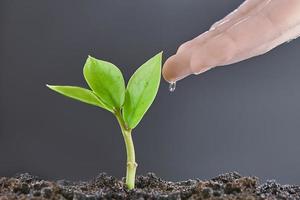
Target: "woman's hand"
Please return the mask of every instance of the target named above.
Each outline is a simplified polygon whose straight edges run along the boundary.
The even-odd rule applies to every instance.
[[[277,46],[289,40],[297,38],[300,34],[300,0],[246,0],[241,6],[221,20],[212,25],[210,30],[183,44],[179,47],[177,53],[169,58],[165,63],[163,69],[163,75],[166,81],[171,82],[177,81],[191,74],[197,74],[202,73],[214,67],[226,65],[244,60],[267,52]]]

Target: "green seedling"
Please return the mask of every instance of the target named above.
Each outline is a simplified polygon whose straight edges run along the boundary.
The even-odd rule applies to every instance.
[[[135,185],[135,177],[137,165],[135,158],[135,154],[134,145],[132,139],[132,131],[138,124],[154,100],[159,87],[161,75],[161,68],[162,52],[153,57],[137,69],[130,79],[125,89],[125,82],[121,72],[116,66],[111,63],[94,58],[90,56],[88,57],[84,66],[83,73],[86,81],[90,89],[73,86],[46,85],[51,89],[61,94],[88,104],[100,107],[112,113],[116,118],[120,126],[125,143],[127,155],[127,161],[126,184],[129,189],[133,189]]]

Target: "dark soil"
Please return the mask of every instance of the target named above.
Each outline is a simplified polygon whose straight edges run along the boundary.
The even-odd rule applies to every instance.
[[[224,174],[210,180],[205,181],[197,180],[191,180],[180,182],[171,182],[165,181],[150,173],[146,176],[138,176],[136,182],[136,189],[130,191],[126,189],[123,181],[107,175],[103,173],[92,180],[87,182],[71,182],[63,180],[57,181],[50,181],[42,180],[37,177],[26,174],[21,174],[11,178],[4,177],[0,178],[0,200],[13,199],[32,199],[85,200],[108,199],[136,199],[140,200],[147,199],[169,199],[173,200],[182,199],[212,199],[216,200],[220,199],[241,200],[268,199],[268,200],[279,199],[285,199],[289,200],[296,199],[300,199],[300,186],[281,185],[272,180],[260,185],[256,177],[244,177],[236,173],[230,173]]]

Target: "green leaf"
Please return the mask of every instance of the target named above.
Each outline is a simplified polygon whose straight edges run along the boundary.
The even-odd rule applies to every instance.
[[[93,91],[84,88],[72,86],[63,86],[51,85],[47,85],[47,87],[61,94],[66,96],[77,100],[85,103],[100,107],[110,111],[111,113],[112,111],[112,109],[102,103],[100,99],[95,95]]]
[[[86,62],[83,70],[84,76],[87,82],[90,87],[105,104],[110,106],[115,109],[121,109],[124,102],[125,96],[125,83],[121,72],[116,66],[111,63],[105,61],[99,60],[90,56],[89,56]]]
[[[153,102],[157,93],[159,87],[161,75],[161,67],[162,53],[159,53],[145,63],[139,68],[136,71],[131,77],[127,86],[126,93],[125,101],[123,109],[123,117],[128,127],[132,129],[136,127],[150,106]]]

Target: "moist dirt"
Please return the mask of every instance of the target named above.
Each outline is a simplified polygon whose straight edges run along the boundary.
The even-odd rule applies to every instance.
[[[223,199],[228,200],[246,200],[265,199],[269,200],[282,199],[292,200],[296,199],[300,199],[300,187],[291,185],[281,185],[272,180],[261,184],[257,177],[245,177],[235,172],[220,175],[210,180],[190,180],[179,182],[171,182],[163,180],[151,172],[145,176],[138,176],[136,179],[136,188],[132,190],[128,190],[124,184],[124,180],[120,180],[104,173],[100,174],[92,180],[84,182],[72,182],[64,180],[54,181],[43,180],[35,176],[27,174],[20,174],[13,177],[4,177],[0,178],[0,200],[7,200],[11,199],[16,200],[20,199],[24,200],[29,199],[76,200],[118,199],[132,200],[136,199],[140,200],[147,199],[154,200],[158,199],[163,200],[174,200],[189,199],[193,200],[204,199],[219,200]]]

